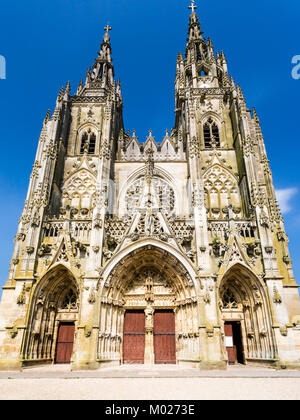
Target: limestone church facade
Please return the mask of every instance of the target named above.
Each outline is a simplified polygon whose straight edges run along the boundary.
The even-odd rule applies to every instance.
[[[248,109],[242,90],[229,75],[225,55],[215,51],[211,40],[204,37],[192,0],[185,54],[178,54],[175,84],[175,127],[158,143],[150,130],[148,138],[139,141],[135,132],[126,132],[123,123],[123,105],[120,82],[115,81],[111,53],[110,29],[107,25],[98,57],[72,96],[69,82],[59,93],[53,113],[48,112],[44,120],[24,208],[19,223],[7,281],[4,287],[0,309],[0,369],[15,369],[38,364],[71,363],[72,369],[94,369],[126,363],[170,363],[206,369],[224,369],[232,363],[257,364],[296,368],[300,366],[300,302],[291,262],[283,220],[275,195],[272,176],[256,109]]]

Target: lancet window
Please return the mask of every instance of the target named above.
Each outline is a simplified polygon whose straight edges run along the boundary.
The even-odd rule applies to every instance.
[[[84,154],[86,152],[89,154],[93,154],[95,153],[96,143],[96,135],[91,131],[87,132],[84,132],[81,138],[80,154]]]
[[[210,148],[215,147],[219,148],[220,146],[220,138],[219,129],[216,123],[210,118],[209,118],[203,127],[204,137],[205,148]]]

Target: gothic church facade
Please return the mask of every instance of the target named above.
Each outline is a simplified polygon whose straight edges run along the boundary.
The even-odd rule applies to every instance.
[[[72,97],[69,84],[59,92],[54,113],[48,112],[43,124],[24,208],[19,223],[8,279],[4,287],[0,309],[0,369],[20,369],[25,366],[49,363],[71,363],[73,369],[94,369],[125,363],[171,363],[207,369],[224,369],[232,363],[257,364],[296,368],[300,366],[300,302],[289,253],[287,236],[275,193],[259,120],[255,110],[249,110],[241,89],[229,75],[224,53],[216,53],[210,38],[204,38],[192,0],[185,56],[178,54],[175,84],[175,125],[160,142],[156,142],[151,131],[145,141],[140,142],[135,134],[124,131],[122,115],[123,106],[120,82],[115,81],[111,54],[110,29],[107,25],[98,57]]]

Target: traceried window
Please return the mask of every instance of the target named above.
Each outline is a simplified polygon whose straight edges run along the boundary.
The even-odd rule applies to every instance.
[[[70,289],[68,293],[66,295],[61,305],[61,309],[70,311],[71,310],[77,310],[77,297],[73,289]]]
[[[95,153],[96,143],[96,135],[92,132],[91,131],[83,133],[81,140],[80,154],[84,154],[86,152],[89,154],[93,154]]]
[[[204,137],[205,148],[210,148],[215,147],[219,148],[220,146],[220,140],[219,129],[216,123],[210,118],[209,118],[203,127]]]
[[[223,301],[224,309],[236,309],[238,308],[238,304],[235,296],[231,289],[227,288],[223,295]]]

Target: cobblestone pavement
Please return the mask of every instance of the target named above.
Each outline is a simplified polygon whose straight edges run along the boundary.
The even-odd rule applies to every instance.
[[[278,370],[239,366],[230,367],[227,371],[201,371],[194,369],[184,369],[179,367],[159,366],[152,367],[130,366],[123,366],[95,371],[89,371],[71,372],[69,366],[51,366],[26,369],[22,372],[0,372],[0,400],[131,400],[288,400],[300,400],[300,371]]]

